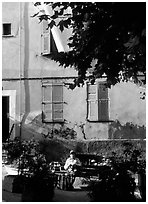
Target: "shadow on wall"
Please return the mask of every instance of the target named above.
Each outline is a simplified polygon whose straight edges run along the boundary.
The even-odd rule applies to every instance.
[[[140,126],[132,124],[132,123],[128,122],[124,125],[121,125],[119,121],[117,121],[119,120],[115,121],[109,125],[109,139],[146,139],[146,127],[144,126]]]
[[[55,137],[57,136],[68,140],[73,139],[71,140],[77,139],[77,133],[73,128],[69,128],[66,124],[62,123],[43,123],[42,120],[42,114],[38,114],[34,119],[33,117],[28,115],[25,122],[23,121],[22,123],[18,121],[19,122],[13,122],[15,125],[15,130],[16,134],[15,135],[16,137],[20,137],[21,135],[21,138],[27,140],[32,138],[36,139],[51,138]]]
[[[43,123],[42,120],[42,114],[40,114],[36,116],[30,123],[31,125],[33,125],[31,126],[36,128],[37,126],[41,129],[45,129],[47,133],[45,136],[43,132],[41,133],[46,137],[53,138],[51,137],[57,136],[61,137],[65,139],[77,139],[77,133],[73,128],[69,128],[66,124],[62,123]]]
[[[39,133],[35,131],[26,125],[22,125],[22,126],[19,124],[15,124],[15,137],[21,137],[22,140],[29,140],[34,139],[38,140],[42,138],[42,135]]]

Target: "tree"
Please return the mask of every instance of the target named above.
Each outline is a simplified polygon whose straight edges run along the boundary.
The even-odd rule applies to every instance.
[[[83,85],[85,80],[89,78],[91,82],[94,83],[95,79],[102,77],[105,73],[108,86],[113,85],[121,81],[127,81],[132,77],[135,83],[137,82],[139,73],[141,73],[146,77],[146,3],[144,2],[67,2],[59,2],[55,3],[47,2],[43,2],[48,7],[52,7],[54,13],[50,15],[45,14],[37,16],[40,21],[49,19],[50,21],[48,25],[51,28],[56,25],[60,28],[61,32],[65,29],[72,28],[72,35],[69,39],[68,47],[71,49],[67,52],[54,53],[51,58],[65,67],[74,67],[78,72],[78,78],[75,79],[73,87]],[[71,8],[71,13],[66,13],[67,8]],[[35,7],[41,4],[39,3],[35,3]],[[88,76],[89,71],[89,77]]]

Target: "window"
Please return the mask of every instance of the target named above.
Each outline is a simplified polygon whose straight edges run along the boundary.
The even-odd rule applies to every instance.
[[[60,38],[60,32],[58,28],[54,26],[52,29],[48,28],[48,24],[49,22],[45,20],[43,20],[42,23],[42,36],[41,34],[42,45],[41,54],[44,55],[48,55],[52,53],[53,52],[64,52],[64,46],[62,44],[62,40]]]
[[[89,84],[87,86],[87,119],[90,121],[108,121],[109,119],[108,108],[108,104],[109,100],[108,97],[108,89],[105,85],[105,83],[101,82],[93,85]]]
[[[11,35],[11,23],[4,23],[3,26],[3,35],[6,36]]]
[[[43,91],[43,99],[42,103],[43,107],[43,122],[62,122],[63,120],[63,84],[44,84],[42,85]]]
[[[42,40],[42,53],[43,55],[50,54],[50,29],[48,29],[48,21],[43,20],[42,25],[42,36],[41,34]]]

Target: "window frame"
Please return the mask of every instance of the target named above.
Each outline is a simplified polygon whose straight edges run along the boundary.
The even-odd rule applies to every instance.
[[[64,122],[63,113],[63,104],[64,106],[63,97],[63,88],[64,84],[62,83],[43,83],[42,86],[42,122],[45,123],[62,123]],[[53,87],[56,86],[61,86],[62,88],[62,100],[60,101],[53,101]],[[61,104],[62,106],[61,105],[62,109],[61,107],[62,115],[62,117],[60,118],[55,119],[54,117],[54,113],[56,112],[60,112],[58,111],[54,111],[57,109],[54,109],[54,104]],[[44,87],[48,87],[49,85],[51,88],[51,102],[50,100],[48,101],[49,100],[46,101],[44,100],[45,96],[43,95],[45,95],[44,91]],[[51,104],[51,119],[45,118],[44,119],[45,115],[45,110],[44,106],[47,104]]]
[[[86,118],[88,122],[93,122],[97,123],[102,122],[100,123],[105,122],[110,122],[109,108],[110,100],[108,91],[108,87],[107,90],[107,98],[105,99],[102,98],[101,100],[99,97],[99,88],[100,84],[104,84],[102,85],[106,84],[106,81],[99,81],[95,82],[94,84],[92,84],[89,82],[87,82],[87,87],[86,85],[87,91],[87,100],[86,98],[87,104],[87,114]],[[91,85],[95,85],[96,87],[96,100],[95,100],[97,103],[97,119],[91,119],[90,112],[90,102],[91,100],[89,98],[89,86]],[[103,120],[103,118],[102,120],[100,115],[99,117],[99,106],[100,104],[98,103],[102,101],[107,101],[107,118]]]

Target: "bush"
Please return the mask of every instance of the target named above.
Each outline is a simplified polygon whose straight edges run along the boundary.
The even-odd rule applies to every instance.
[[[121,202],[125,202],[136,201],[135,195],[134,194],[136,187],[134,176],[135,173],[145,175],[146,164],[144,151],[140,148],[135,148],[135,146],[130,142],[125,141],[127,142],[122,143],[122,146],[118,146],[111,149],[106,150],[105,157],[108,161],[107,165],[100,169],[98,181],[94,181],[90,183],[89,188],[89,195],[92,201],[99,202],[117,202],[115,201]],[[144,188],[140,188],[142,189],[141,196],[141,201],[146,199],[145,198],[145,193],[146,189]]]
[[[75,143],[75,141],[71,141],[61,138],[56,138],[56,137],[52,139],[47,138],[40,141],[40,145],[42,153],[47,156],[46,157],[46,158],[49,163],[53,161],[64,162],[65,162],[66,159],[69,155],[70,150],[73,149],[74,149],[76,141]]]
[[[19,175],[14,183],[14,190],[15,188],[17,192],[19,187],[23,193],[22,197],[22,201],[30,201],[28,202],[34,201],[32,202],[39,201],[52,201],[52,199],[54,195],[54,178],[52,172],[51,174],[50,166],[46,159],[46,157],[43,153],[39,142],[31,140],[29,141],[22,141],[18,139],[13,140],[15,141],[11,141],[3,147],[3,148],[7,149],[9,162],[14,162],[17,164],[18,172]]]
[[[120,202],[135,201],[134,194],[135,184],[133,178],[129,176],[126,172],[120,172],[118,173],[111,169],[107,169],[102,173],[105,175],[99,177],[99,181],[94,181],[89,184],[89,191],[90,189],[89,195],[92,201],[99,202]]]

